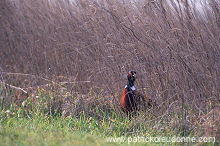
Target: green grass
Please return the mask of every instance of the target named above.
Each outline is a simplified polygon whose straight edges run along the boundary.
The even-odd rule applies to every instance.
[[[143,125],[136,123],[132,120],[124,119],[120,118],[119,116],[114,119],[107,119],[106,117],[101,120],[97,120],[91,117],[86,117],[83,113],[79,118],[73,117],[54,117],[41,114],[37,114],[28,116],[22,116],[18,117],[17,114],[13,114],[8,111],[2,111],[0,115],[1,115],[0,135],[1,145],[126,145],[129,143],[133,145],[147,145],[145,144],[154,145],[171,145],[178,145],[181,143],[163,142],[138,142],[138,139],[135,140],[136,137],[151,136],[155,137],[158,136],[175,136],[168,130],[158,131],[153,131],[147,127]],[[112,137],[119,138],[124,138],[125,142],[120,142],[120,139],[115,139],[111,142],[107,141]],[[135,142],[128,142],[129,139]],[[209,144],[212,145],[212,143]]]
[[[108,142],[105,138],[112,137],[122,137],[126,138],[132,136],[132,134],[129,135],[129,129],[134,129],[132,121],[130,121],[127,119],[117,119],[115,120],[111,119],[107,120],[105,119],[97,121],[91,117],[87,117],[83,115],[79,118],[71,117],[65,117],[67,118],[60,117],[56,117],[41,115],[32,115],[28,117],[17,117],[17,115],[8,114],[8,112],[1,111],[1,120],[0,133],[1,145],[101,145],[105,144],[112,145],[127,144],[127,142],[121,143],[123,142]],[[140,145],[145,143],[132,143]],[[137,134],[133,134],[134,137]]]
[[[165,137],[170,138],[175,137],[183,137],[181,127],[176,126],[172,128],[169,126],[170,122],[168,118],[163,117],[159,120],[151,117],[151,115],[144,112],[131,119],[123,115],[109,104],[102,104],[106,102],[97,96],[92,96],[94,101],[86,105],[86,98],[75,96],[71,96],[70,101],[74,100],[80,102],[80,106],[75,103],[68,106],[74,107],[74,110],[81,108],[81,110],[77,111],[71,116],[64,116],[62,113],[65,109],[56,108],[60,107],[59,102],[53,102],[55,96],[50,96],[49,91],[45,91],[45,95],[40,92],[37,92],[38,98],[34,101],[29,97],[22,102],[21,106],[19,106],[14,103],[8,106],[4,105],[0,113],[0,145],[50,145],[125,145],[129,144],[134,145],[178,145],[183,143],[181,142],[164,142],[157,139],[151,140],[145,138],[156,137]],[[192,131],[188,131],[187,137],[195,137],[199,135],[195,135]],[[187,142],[187,144],[193,145],[198,143]],[[213,145],[213,143],[204,143],[204,145]],[[63,104],[65,100],[66,99],[61,100]],[[81,102],[80,101],[76,98],[81,98]]]
[[[30,119],[22,117],[23,118],[13,117],[1,117],[1,123],[0,134],[1,144],[6,145],[74,145],[96,145],[106,143],[104,138],[95,136],[99,134],[99,133],[89,127],[89,121],[83,121],[77,120],[70,118],[55,118],[48,116],[43,116],[37,115]],[[91,134],[96,133],[93,135]]]
[[[69,96],[68,100],[63,96],[59,96],[49,90],[39,89],[38,90],[35,95],[25,98],[20,106],[13,102],[9,105],[3,104],[2,109],[0,112],[0,145],[43,145],[128,145],[126,144],[135,145],[179,145],[184,143],[182,142],[162,141],[154,138],[159,138],[163,137],[168,138],[179,137],[183,137],[183,130],[181,126],[175,125],[174,127],[170,127],[170,120],[166,117],[161,117],[160,120],[154,117],[149,113],[145,112],[141,112],[134,118],[129,119],[127,116],[123,116],[121,112],[112,106],[112,104],[104,104],[106,99],[94,95],[90,97],[90,102],[81,95]],[[60,107],[60,102],[68,108],[74,108],[72,116],[64,116],[63,111],[67,110]],[[199,134],[196,134],[191,131],[187,131],[186,137],[198,137]],[[214,143],[209,143],[199,143],[206,145],[214,145]],[[186,143],[192,145],[194,144],[199,144],[195,142],[188,142]],[[178,117],[177,113],[169,116]],[[72,104],[66,105],[66,101],[70,102]],[[10,93],[13,95],[16,93],[12,92]],[[0,85],[0,92],[2,89]],[[32,99],[36,98],[36,100]],[[54,97],[61,97],[57,98]]]

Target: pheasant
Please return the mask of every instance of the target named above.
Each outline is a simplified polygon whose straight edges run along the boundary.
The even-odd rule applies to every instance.
[[[150,98],[146,103],[146,100],[144,96],[137,92],[135,86],[134,87],[134,82],[136,78],[136,71],[129,71],[127,75],[127,83],[122,93],[121,100],[120,99],[120,104],[122,111],[126,113],[127,114],[135,114],[140,108],[141,104],[145,106],[144,107],[148,106],[152,106],[152,102]]]

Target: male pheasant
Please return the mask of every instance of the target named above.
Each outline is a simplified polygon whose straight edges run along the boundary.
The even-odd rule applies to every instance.
[[[137,92],[135,86],[134,87],[134,82],[136,78],[136,71],[129,71],[127,75],[127,83],[123,91],[121,98],[120,105],[122,109],[122,111],[126,113],[127,114],[131,114],[136,113],[136,111],[140,110],[140,108],[141,104],[145,106],[152,106],[152,102],[149,98],[149,101],[146,102],[146,100],[144,96]]]

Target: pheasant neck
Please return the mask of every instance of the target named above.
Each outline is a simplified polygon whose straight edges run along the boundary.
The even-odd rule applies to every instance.
[[[134,81],[128,81],[126,86],[124,87],[127,88],[133,91],[136,90],[135,86],[134,85]]]

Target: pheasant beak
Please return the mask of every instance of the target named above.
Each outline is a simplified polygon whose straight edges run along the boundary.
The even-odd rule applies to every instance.
[[[137,78],[137,75],[135,74],[134,73],[133,77]]]

